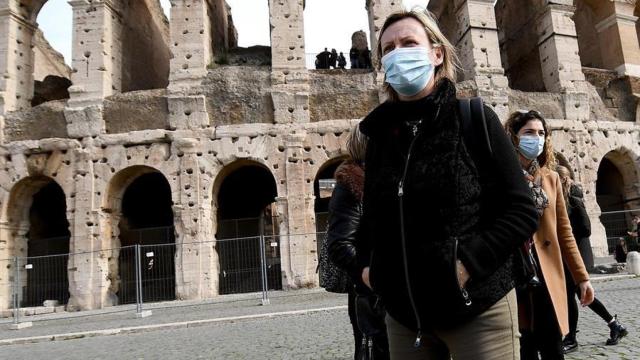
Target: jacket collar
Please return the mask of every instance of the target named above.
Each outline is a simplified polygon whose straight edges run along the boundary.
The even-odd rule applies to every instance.
[[[418,112],[421,113],[423,118],[433,118],[439,108],[441,114],[446,114],[453,110],[451,107],[456,105],[456,88],[454,83],[445,78],[438,83],[434,92],[426,97],[418,100],[407,102],[399,101],[395,102],[391,101],[387,101],[381,104],[377,107],[369,114],[365,118],[360,125],[360,129],[366,136],[372,136],[391,127],[396,126],[401,121],[412,120],[414,119],[407,119],[407,114]],[[438,119],[432,119],[438,123],[431,123],[432,126],[439,127],[442,117]]]

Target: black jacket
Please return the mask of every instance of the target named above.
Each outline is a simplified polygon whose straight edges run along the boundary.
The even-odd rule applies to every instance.
[[[569,188],[568,202],[567,211],[571,225],[573,234],[579,246],[582,240],[591,236],[591,227],[590,220],[585,207],[583,199],[583,193],[580,187],[574,184]]]
[[[349,274],[354,284],[362,291],[364,285],[361,279],[361,270],[357,265],[356,248],[357,234],[362,214],[362,197],[364,182],[364,171],[362,167],[352,161],[346,161],[338,167],[335,173],[336,184],[329,205],[329,221],[327,235],[329,259],[336,265]]]
[[[442,80],[432,95],[415,102],[384,103],[367,116],[360,126],[361,131],[369,137],[367,152],[361,235],[358,242],[359,269],[370,265],[370,280],[375,291],[381,295],[390,315],[405,326],[417,329],[419,317],[422,328],[454,326],[469,320],[488,309],[513,288],[511,257],[517,247],[530,237],[537,227],[537,214],[514,149],[494,112],[486,106],[487,124],[494,154],[490,163],[482,164],[483,177],[478,176],[478,171],[462,140],[459,111],[455,85],[447,80]],[[471,302],[467,306],[457,280],[455,263],[459,257],[472,276],[466,287]],[[406,171],[402,192],[403,208],[400,208],[399,183]],[[408,161],[409,146],[414,139],[414,144]],[[402,228],[405,236],[404,250],[402,244]],[[402,209],[404,226],[400,227]]]

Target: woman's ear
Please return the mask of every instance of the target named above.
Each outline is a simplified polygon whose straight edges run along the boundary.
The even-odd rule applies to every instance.
[[[441,66],[444,60],[444,52],[441,46],[435,46],[437,47],[433,47],[433,51],[432,53],[434,66]]]

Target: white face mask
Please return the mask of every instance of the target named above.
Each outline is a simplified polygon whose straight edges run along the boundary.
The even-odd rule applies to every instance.
[[[435,68],[430,57],[430,50],[424,47],[410,47],[406,48],[398,48],[385,55],[381,60],[386,76],[386,82],[389,83],[398,94],[409,97],[417,94],[425,88],[434,75]]]
[[[523,156],[529,160],[534,160],[541,155],[544,149],[545,140],[545,136],[531,135],[524,135],[519,137],[519,151]]]

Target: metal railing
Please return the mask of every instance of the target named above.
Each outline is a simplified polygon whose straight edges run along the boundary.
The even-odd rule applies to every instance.
[[[640,249],[638,242],[638,237],[629,233],[635,233],[637,229],[632,220],[632,215],[640,215],[640,209],[633,209],[631,210],[627,210],[603,212],[601,213],[600,220],[605,228],[609,253],[614,253],[616,246],[621,238],[625,240],[629,251],[636,251]]]
[[[167,229],[142,229],[128,232],[129,237],[133,232],[140,240],[147,243],[89,252],[29,257],[16,257],[0,260],[0,308],[2,317],[16,324],[39,320],[51,314],[65,316],[67,303],[76,296],[84,296],[83,279],[92,277],[104,282],[92,289],[100,299],[105,299],[100,307],[107,308],[130,304],[124,311],[131,311],[134,303],[136,314],[141,315],[151,308],[183,306],[178,299],[189,299],[197,301],[213,299],[217,302],[224,302],[227,295],[246,294],[264,305],[269,304],[269,292],[283,289],[283,275],[280,248],[282,239],[286,238],[287,246],[312,241],[323,241],[325,233],[316,233],[296,235],[266,235],[226,239],[220,239],[204,242],[150,244],[146,241],[173,239],[173,232],[169,237],[161,235]],[[89,274],[90,263],[105,271]],[[290,254],[287,260],[304,264],[308,259],[301,261]],[[199,295],[192,297],[194,286],[198,286]],[[146,307],[150,303],[160,303]],[[81,273],[86,267],[87,273]]]

